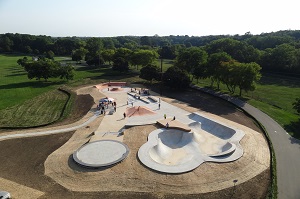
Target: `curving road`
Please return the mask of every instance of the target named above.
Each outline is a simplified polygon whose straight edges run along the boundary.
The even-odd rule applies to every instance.
[[[201,88],[196,86],[191,86],[194,88],[210,94],[224,99],[234,104],[247,112],[255,118],[264,126],[268,133],[274,148],[275,153],[276,157],[277,167],[277,174],[278,196],[279,199],[300,199],[300,171],[299,173],[300,165],[300,141],[290,136],[279,124],[266,114],[254,107],[241,100],[229,96],[224,94],[214,92],[214,91],[205,88]]]

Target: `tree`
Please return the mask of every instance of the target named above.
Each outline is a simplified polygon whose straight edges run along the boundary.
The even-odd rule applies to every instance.
[[[240,63],[234,60],[232,60],[228,62],[222,62],[220,68],[222,73],[221,80],[227,86],[228,90],[232,93],[234,93],[236,87],[239,87],[240,91],[239,95],[241,96],[243,90],[247,92],[247,91],[251,91],[255,89],[255,82],[259,80],[261,76],[260,72],[261,68],[258,64],[254,62],[250,63]]]
[[[129,66],[128,61],[127,62],[124,58],[120,57],[118,57],[114,59],[114,61],[112,69],[115,70],[119,71],[120,72],[127,72],[129,70]]]
[[[74,68],[70,65],[62,65],[58,62],[54,61],[53,60],[44,58],[37,61],[29,62],[25,62],[23,65],[28,74],[27,75],[29,79],[31,79],[36,78],[37,80],[44,79],[47,81],[50,78],[54,78],[59,77],[62,79],[66,79],[68,80],[73,78],[73,72]]]
[[[130,57],[132,53],[132,51],[126,48],[118,48],[113,56],[113,60],[114,64],[113,63],[114,67],[116,64],[115,64],[116,62],[118,66],[118,63],[126,62],[128,67],[129,65]],[[123,59],[118,59],[121,58]]]
[[[17,61],[18,65],[24,66],[27,61],[28,63],[28,58],[26,57],[21,58],[23,59],[18,59]]]
[[[50,59],[54,59],[54,55],[56,55],[52,52],[54,51],[49,50],[51,51],[47,51],[45,55],[46,58]]]
[[[59,71],[59,75],[60,79],[73,80],[74,76],[74,68],[71,64],[67,64],[65,65],[61,65]]]
[[[215,81],[217,82],[217,88],[219,89],[221,78],[223,74],[222,73],[222,62],[228,62],[232,60],[231,56],[224,52],[217,52],[219,53],[214,53],[209,56],[207,65],[206,76],[211,78],[211,85],[212,87]]]
[[[300,113],[300,98],[296,98],[296,100],[293,104],[293,109],[295,109],[299,115]]]
[[[231,56],[234,59],[240,62],[246,63],[258,61],[259,57],[259,51],[245,42],[238,41],[234,39],[230,38],[223,38],[221,39],[215,40],[210,43],[206,46],[206,51],[210,54],[221,52],[225,52]]]
[[[171,46],[164,46],[159,50],[159,54],[161,58],[166,59],[174,59],[176,56],[175,48]]]
[[[152,50],[138,50],[134,52],[133,52],[131,56],[130,61],[132,65],[136,65],[137,67],[137,71],[139,65],[144,66],[151,64],[158,58],[158,53],[156,51]]]
[[[113,57],[115,53],[115,50],[111,49],[105,49],[107,50],[103,50],[101,53],[101,57],[102,56],[105,62],[109,62],[109,65],[111,65],[111,61],[113,61]]]
[[[81,47],[82,48],[77,49],[72,52],[72,60],[75,61],[80,62],[78,61],[84,60],[86,53],[88,52],[85,48]]]
[[[100,38],[98,38],[92,37],[94,38],[89,38],[86,43],[86,48],[88,51],[85,58],[87,62],[90,66],[92,64],[96,65],[100,65],[101,63],[101,59],[100,55],[101,51],[103,48],[103,44]]]
[[[163,77],[163,81],[165,85],[169,86],[171,88],[181,89],[185,89],[185,88],[189,87],[190,81],[189,77],[186,71],[183,70],[175,66],[173,67],[168,68],[168,70],[164,73]]]
[[[177,57],[175,62],[175,66],[187,71],[188,73],[193,74],[195,69],[200,70],[199,67],[203,68],[204,71],[204,67],[207,61],[208,56],[206,52],[202,49],[197,47],[190,47],[192,48],[187,48],[180,51]],[[198,73],[197,73],[198,75],[200,74]]]
[[[159,68],[157,66],[149,64],[150,65],[148,65],[144,67],[140,70],[140,75],[139,77],[141,78],[152,82],[153,79],[158,79],[160,77],[159,72]]]

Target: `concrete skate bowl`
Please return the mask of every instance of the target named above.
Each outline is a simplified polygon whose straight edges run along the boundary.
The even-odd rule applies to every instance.
[[[121,142],[114,140],[100,140],[92,142],[86,144],[81,147],[76,151],[73,154],[73,158],[75,162],[82,166],[92,168],[98,168],[113,165],[123,160],[128,156],[129,150],[128,146]]]
[[[156,113],[150,109],[146,107],[142,106],[133,106],[135,107],[128,108],[126,109],[126,113],[125,111],[127,117],[138,117],[150,115],[155,115]]]
[[[158,129],[150,133],[148,137],[148,141],[143,145],[140,148],[138,152],[138,157],[143,164],[151,169],[165,173],[182,173],[190,171],[196,168],[206,161],[217,162],[228,162],[233,161],[239,158],[243,155],[243,150],[239,142],[244,135],[244,132],[237,131],[221,124],[217,123],[215,127],[209,130],[217,130],[216,134],[214,131],[210,132],[203,130],[201,123],[195,121],[189,124],[189,126],[192,130],[190,132],[186,132],[175,129]],[[194,116],[193,116],[194,119],[199,119],[200,115]]]

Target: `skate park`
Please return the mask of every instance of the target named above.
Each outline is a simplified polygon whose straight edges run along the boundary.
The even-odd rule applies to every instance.
[[[192,109],[185,105],[158,95],[150,90],[150,95],[141,95],[139,100],[129,88],[108,90],[107,87],[99,90],[93,85],[76,90],[79,95],[90,94],[94,99],[95,104],[86,116],[84,116],[77,124],[67,125],[76,131],[68,141],[48,156],[44,164],[45,168],[45,176],[49,177],[63,187],[75,192],[102,192],[111,191],[137,193],[137,192],[148,193],[155,191],[171,194],[198,194],[232,189],[234,180],[238,180],[237,187],[265,172],[269,167],[269,153],[267,145],[262,135],[254,130],[223,118],[200,110]],[[178,152],[183,144],[198,144],[190,155],[202,153],[220,161],[220,157],[212,157],[216,155],[225,158],[228,154],[232,157],[239,146],[230,139],[237,135],[236,130],[245,132],[244,137],[237,142],[242,146],[242,156],[232,162],[227,159],[224,163],[210,161],[207,159],[199,165],[199,161],[191,170],[172,173],[169,169],[165,172],[143,163],[138,155],[143,145],[149,143],[152,133],[159,130],[167,132],[160,141],[164,144],[163,148],[176,146]],[[150,157],[152,162],[165,166],[168,160],[172,160],[175,167],[180,163],[185,162],[176,155],[177,160],[167,151],[165,158],[160,161],[154,154],[159,151],[153,150],[142,157]],[[113,106],[109,105],[104,116],[96,107],[100,99],[107,98],[115,99],[116,104],[116,112],[112,112]],[[217,134],[213,135],[211,129],[222,128],[217,125],[210,125],[210,121],[218,121],[218,124],[228,127],[223,137]],[[184,132],[189,134],[201,131],[199,135],[188,138],[197,142],[185,142],[181,139]],[[82,160],[93,165],[82,165],[74,161],[74,154],[79,151],[78,159],[86,154]],[[200,148],[199,144],[204,138],[211,141],[202,143]],[[168,137],[176,138],[168,144]],[[109,152],[115,152],[119,153],[113,157]],[[211,146],[215,143],[214,147],[205,147],[205,143]],[[199,122],[208,124],[201,127]],[[115,145],[119,145],[121,150],[116,149]],[[166,130],[166,123],[170,124]],[[55,131],[62,131],[61,127]],[[93,152],[97,158],[93,159]],[[139,87],[135,87],[138,93]],[[127,113],[125,119],[123,113]],[[156,139],[154,146],[158,143]],[[222,155],[223,151],[227,153]],[[126,147],[122,147],[123,143]]]
[[[143,94],[143,89],[127,87],[125,83],[109,83],[93,86],[110,99],[114,99],[119,106],[116,111],[112,111],[112,105],[106,105],[106,112],[102,121],[95,132],[90,136],[88,141],[73,153],[73,159],[82,166],[93,168],[98,168],[122,163],[130,153],[130,148],[124,142],[124,137],[129,136],[126,132],[126,128],[136,126],[150,125],[151,124],[157,125],[157,129],[150,132],[145,141],[138,150],[137,157],[142,164],[149,169],[164,173],[185,173],[193,170],[205,162],[213,162],[222,163],[235,161],[242,157],[244,152],[243,146],[240,143],[246,133],[243,130],[215,118],[211,119],[198,112],[191,113],[161,100],[159,96],[155,95],[150,95],[148,89],[146,94]]]

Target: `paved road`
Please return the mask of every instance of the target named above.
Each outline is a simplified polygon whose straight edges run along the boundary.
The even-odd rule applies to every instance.
[[[274,148],[277,162],[277,173],[278,197],[280,199],[300,199],[300,141],[290,136],[280,125],[267,115],[261,111],[254,107],[238,99],[222,94],[216,93],[211,90],[203,88],[196,88],[200,90],[222,98],[227,100],[234,104],[243,109],[255,118],[264,126],[268,133]]]

